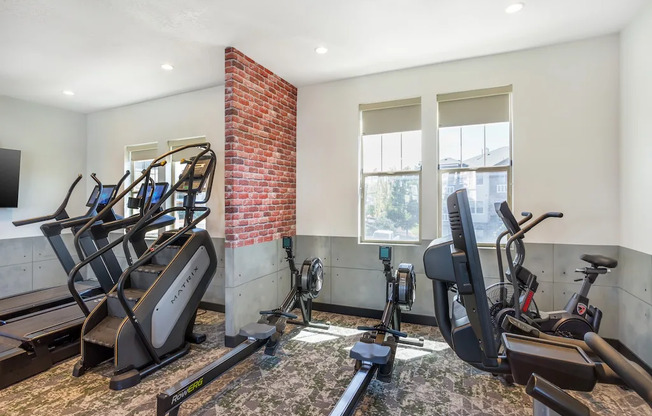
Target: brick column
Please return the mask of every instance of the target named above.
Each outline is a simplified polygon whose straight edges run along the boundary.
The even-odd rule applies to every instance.
[[[258,319],[258,310],[277,308],[280,297],[289,289],[289,275],[279,237],[296,234],[296,134],[297,88],[287,82],[234,48],[227,48],[225,52],[225,313],[225,345],[232,347],[244,339],[238,335],[241,327]]]
[[[225,55],[225,226],[226,247],[240,247],[274,240],[283,235],[294,235],[296,228],[296,136],[297,88],[234,48],[226,48]]]

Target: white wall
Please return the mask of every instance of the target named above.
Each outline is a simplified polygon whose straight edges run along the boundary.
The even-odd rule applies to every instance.
[[[69,186],[79,173],[85,174],[86,168],[86,128],[85,115],[73,112],[27,102],[0,95],[0,147],[21,150],[21,161],[18,208],[0,208],[0,239],[42,235],[39,229],[40,224],[17,227],[13,226],[11,221],[45,215],[53,212],[61,203]],[[69,203],[69,214],[78,215],[84,212],[84,205],[87,197],[84,182],[77,186]]]
[[[621,186],[620,192],[621,212],[621,246],[652,254],[652,218],[649,211],[652,206],[652,115],[650,101],[652,97],[652,17],[652,5],[645,8],[638,16],[621,34],[621,105],[620,164]]]
[[[436,139],[436,94],[513,84],[514,158],[514,189],[515,211],[528,210],[537,214],[547,211],[564,211],[565,219],[551,220],[528,235],[528,242],[584,244],[617,244],[619,228],[618,176],[619,38],[614,35],[582,41],[517,52],[403,70],[299,88],[298,97],[297,192],[297,234],[305,235],[358,236],[358,104],[422,96],[423,166],[422,199],[422,239],[436,237],[438,207]]]
[[[619,266],[620,271],[619,316],[619,339],[647,363],[652,365],[652,280],[652,220],[650,216],[652,181],[652,123],[650,99],[652,95],[652,56],[650,52],[652,45],[652,4],[643,9],[621,34],[621,48],[620,61],[621,65],[620,148],[620,178],[621,230]]]
[[[207,220],[207,228],[213,237],[224,237],[224,87],[220,86],[94,113],[87,116],[88,137],[88,172],[95,172],[107,181],[115,182],[124,172],[125,146],[145,143],[158,142],[158,150],[162,154],[168,151],[167,142],[171,140],[199,136],[205,136],[218,156],[218,163],[212,196],[209,205],[212,211]],[[89,181],[87,185],[90,189],[93,184]]]

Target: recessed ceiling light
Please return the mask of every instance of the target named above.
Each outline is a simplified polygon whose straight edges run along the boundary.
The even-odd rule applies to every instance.
[[[326,47],[322,46],[315,48],[315,52],[318,54],[325,54],[329,51],[328,50]]]
[[[69,96],[73,96],[76,94],[72,91],[70,90],[64,90],[61,92],[65,95]]]
[[[524,3],[520,2],[516,3],[515,3],[508,6],[505,10],[506,13],[511,14],[516,13],[522,10],[524,6]]]
[[[166,71],[171,71],[175,68],[170,64],[165,63],[167,64],[161,64],[161,68]]]

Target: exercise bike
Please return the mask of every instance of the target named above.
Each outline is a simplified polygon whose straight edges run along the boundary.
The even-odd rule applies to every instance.
[[[599,275],[609,273],[610,269],[618,265],[616,260],[600,255],[582,254],[581,259],[588,262],[591,266],[576,269],[576,272],[584,274],[584,278],[574,279],[583,282],[580,292],[573,294],[563,310],[548,312],[540,311],[534,299],[538,286],[537,277],[523,266],[525,258],[524,235],[534,227],[547,218],[560,218],[564,215],[559,212],[549,212],[531,221],[532,214],[528,212],[521,213],[525,218],[518,222],[505,202],[495,204],[496,212],[503,222],[507,230],[499,235],[496,241],[497,256],[500,282],[490,286],[486,289],[492,321],[497,331],[501,331],[506,316],[511,316],[524,321],[545,333],[568,338],[583,339],[586,332],[599,332],[602,315],[602,310],[589,304],[588,294],[592,285]],[[501,239],[509,234],[505,250],[509,270],[504,275],[501,252]],[[515,245],[516,258],[512,258],[511,245]],[[509,282],[505,283],[505,276]]]
[[[358,326],[358,330],[366,331],[350,351],[350,357],[355,360],[355,374],[348,387],[329,415],[352,415],[365,390],[375,375],[378,380],[384,382],[391,382],[396,352],[398,343],[420,346],[424,343],[423,338],[417,339],[407,339],[407,334],[400,331],[401,321],[401,312],[411,310],[416,294],[416,277],[413,265],[408,263],[401,263],[396,273],[392,271],[391,260],[392,249],[388,246],[379,247],[379,258],[383,263],[386,282],[386,303],[380,323],[374,326]]]
[[[303,263],[299,271],[295,266],[291,237],[283,237],[283,248],[285,249],[292,277],[292,287],[281,305],[276,309],[265,311],[260,311],[261,317],[257,322],[248,324],[241,328],[239,335],[245,338],[243,342],[216,361],[176,384],[157,396],[157,416],[169,415],[177,415],[181,404],[204,387],[257,351],[265,345],[264,355],[275,355],[287,323],[329,329],[329,324],[312,323],[312,300],[317,297],[323,285],[323,264],[320,258],[307,258]],[[301,311],[302,319],[297,322],[298,316],[290,312],[298,305]]]

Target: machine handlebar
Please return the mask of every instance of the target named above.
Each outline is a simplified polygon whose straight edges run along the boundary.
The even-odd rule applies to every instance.
[[[363,331],[374,331],[386,333],[389,333],[395,336],[400,337],[406,338],[408,336],[407,333],[402,332],[389,328],[384,327],[364,326],[358,326],[357,329]]]
[[[55,212],[49,215],[22,220],[17,221],[13,221],[14,226],[21,226],[55,219],[61,215],[64,212],[73,191],[76,186],[82,179],[82,174],[78,174],[77,178],[73,182],[69,188],[64,199],[60,205],[55,211]]]
[[[621,379],[652,407],[652,377],[641,370],[637,369],[634,365],[596,333],[589,332],[585,334],[584,339],[587,344],[609,367],[615,371]]]
[[[559,414],[571,416],[588,416],[592,415],[590,409],[582,403],[565,392],[557,386],[551,383],[547,380],[534,373],[530,376],[526,388],[526,392],[535,399]]]
[[[296,319],[299,317],[298,316],[291,313],[289,313],[277,310],[268,310],[266,311],[260,311],[259,313],[262,315],[269,315],[282,316],[291,319]]]

